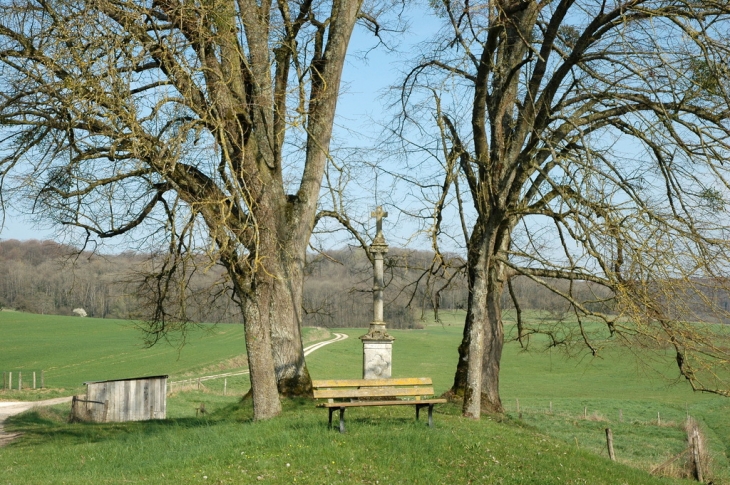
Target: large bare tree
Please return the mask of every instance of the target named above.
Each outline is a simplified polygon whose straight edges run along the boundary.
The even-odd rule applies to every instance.
[[[204,262],[223,264],[233,296],[243,316],[250,369],[255,419],[266,419],[280,413],[279,393],[302,396],[311,392],[311,381],[304,361],[300,334],[303,267],[328,154],[345,53],[357,18],[373,19],[361,10],[361,0],[315,0],[260,2],[249,0],[88,0],[1,0],[0,9],[0,122],[2,129],[1,187],[4,197],[22,197],[34,203],[33,209],[63,225],[75,226],[93,237],[107,238],[132,233],[161,235],[164,255],[142,285],[153,295],[152,332],[159,335],[185,320],[185,282],[191,270]]]
[[[481,410],[500,411],[499,372],[504,336],[501,297],[511,278],[519,275],[534,279],[563,297],[574,317],[568,326],[529,324],[516,301],[519,339],[526,339],[531,332],[548,333],[550,345],[567,345],[574,336],[596,355],[609,338],[674,354],[680,372],[695,389],[728,395],[728,331],[714,324],[729,321],[717,295],[727,295],[730,248],[727,204],[730,196],[730,6],[724,1],[666,0],[498,0],[493,2],[437,1],[430,4],[443,21],[443,29],[405,79],[401,92],[402,114],[398,127],[411,153],[420,152],[419,167],[434,160],[440,181],[420,181],[423,193],[432,193],[434,249],[445,234],[463,235],[469,291],[468,309],[453,391],[464,396],[463,414],[478,418]],[[575,297],[572,282],[605,287],[592,301]],[[602,335],[586,321],[603,320]],[[568,288],[553,285],[555,278],[568,280]]]

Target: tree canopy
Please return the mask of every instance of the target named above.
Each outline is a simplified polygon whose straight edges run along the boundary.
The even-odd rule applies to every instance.
[[[351,33],[358,18],[372,19],[357,0],[257,2],[253,1],[101,0],[77,1],[9,0],[0,2],[0,119],[2,142],[0,169],[2,196],[31,200],[35,211],[104,239],[135,231],[165,248],[140,288],[152,297],[151,332],[161,335],[187,320],[184,302],[190,273],[202,269],[199,254],[209,254],[208,264],[221,263],[226,269],[224,285],[231,289],[244,319],[256,419],[271,417],[280,411],[277,392],[307,395],[312,387],[304,361],[300,336],[302,268],[326,165],[342,69]]]
[[[465,395],[464,414],[478,418],[481,409],[500,410],[499,367],[504,336],[500,297],[512,278],[521,275],[547,286],[564,298],[575,318],[568,328],[542,325],[525,320],[516,299],[519,341],[536,332],[549,334],[551,345],[568,345],[577,339],[596,355],[606,337],[675,353],[679,371],[696,389],[727,394],[728,332],[708,324],[728,321],[728,313],[714,295],[727,290],[730,250],[727,202],[730,195],[730,85],[727,66],[730,59],[730,8],[726,2],[656,0],[602,1],[598,0],[520,1],[491,2],[433,1],[430,8],[443,20],[443,31],[423,48],[424,54],[404,77],[401,92],[401,116],[393,131],[405,140],[408,151],[421,153],[418,164],[430,163],[432,193],[434,248],[446,237],[461,236],[466,253],[470,295],[464,336],[453,391]],[[566,290],[553,286],[554,278],[590,282],[610,290],[591,299],[577,298],[571,284]],[[584,323],[593,318],[606,323],[598,336]]]

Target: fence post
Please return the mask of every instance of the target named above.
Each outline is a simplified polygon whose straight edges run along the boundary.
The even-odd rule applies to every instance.
[[[9,377],[8,384],[9,382],[8,389],[11,390],[12,390],[12,371],[9,371]]]
[[[224,386],[223,395],[226,396],[227,392],[227,378],[225,378],[224,381]]]
[[[71,422],[75,422],[76,420],[80,420],[78,408],[77,397],[78,396],[74,395],[72,397],[71,418]]]
[[[698,427],[693,426],[690,431],[690,444],[693,464],[694,464],[694,477],[698,482],[703,482],[703,473],[701,461],[701,446]]]
[[[44,370],[41,370],[41,388],[44,388]]]
[[[36,371],[33,371],[33,388],[35,391],[36,387]]]
[[[605,431],[606,433],[607,445],[609,456],[612,461],[616,461],[613,445],[613,439],[612,432],[610,428],[606,428]]]
[[[661,426],[661,421],[660,412],[657,412],[657,425],[660,426]]]

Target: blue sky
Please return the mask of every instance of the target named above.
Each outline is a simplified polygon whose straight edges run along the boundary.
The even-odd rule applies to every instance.
[[[396,49],[389,51],[381,46],[375,47],[377,42],[373,34],[361,26],[356,29],[350,44],[350,55],[344,70],[341,88],[341,96],[338,102],[338,117],[335,123],[343,127],[336,131],[341,136],[346,136],[348,129],[365,135],[362,144],[368,136],[376,137],[379,130],[371,120],[381,120],[386,116],[383,110],[383,96],[388,87],[398,81],[404,64],[403,55],[408,52],[414,44],[424,39],[435,30],[436,23],[434,19],[418,15],[411,23],[409,30],[405,33],[398,36],[398,44],[389,46]],[[4,224],[0,229],[0,239],[56,239],[53,228],[47,224],[35,223],[26,216],[11,210],[6,213]],[[386,230],[396,222],[391,216],[391,220],[386,222]]]

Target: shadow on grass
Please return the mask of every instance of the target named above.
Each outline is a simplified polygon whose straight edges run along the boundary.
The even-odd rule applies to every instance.
[[[70,410],[57,406],[49,408],[35,408],[9,418],[5,421],[5,431],[22,434],[21,438],[12,442],[8,446],[27,447],[60,440],[67,444],[93,443],[119,439],[125,436],[142,435],[148,436],[174,429],[189,429],[209,426],[225,422],[241,424],[253,422],[253,410],[249,401],[230,405],[199,417],[189,417],[142,421],[118,422],[112,423],[68,422]]]
[[[421,409],[420,417],[417,421],[415,409],[410,406],[397,406],[393,407],[385,406],[383,407],[356,407],[348,408],[345,414],[345,423],[346,433],[352,432],[356,433],[358,429],[378,429],[385,433],[389,433],[405,429],[429,429],[428,422],[428,409]],[[449,404],[445,404],[434,408],[433,413],[433,425],[435,429],[445,425],[447,420],[452,416],[458,416],[458,407]],[[317,428],[328,429],[328,409],[320,408],[315,411],[316,417],[314,424]],[[332,415],[332,430],[339,433],[339,413],[336,409]]]
[[[21,448],[57,442],[63,446],[131,439],[142,436],[148,437],[173,431],[227,425],[250,425],[254,423],[252,403],[249,399],[221,407],[202,416],[119,423],[68,423],[69,411],[67,407],[59,406],[31,410],[13,417],[6,422],[7,431],[23,433],[23,437],[9,445]],[[316,409],[316,403],[310,399],[282,399],[283,410],[281,418],[256,423],[256,429],[244,434],[255,436],[265,436],[267,440],[277,436],[289,439],[300,439],[295,437],[318,435],[331,432],[333,438],[339,435],[339,415],[334,413],[332,430],[328,429],[327,409]],[[385,407],[381,408],[361,408],[349,409],[345,417],[346,435],[354,439],[360,436],[375,433],[393,434],[399,431],[421,429],[428,432],[427,413],[422,411],[420,420],[416,422],[414,410],[409,407]],[[434,409],[434,429],[446,426],[453,411],[447,405]]]

